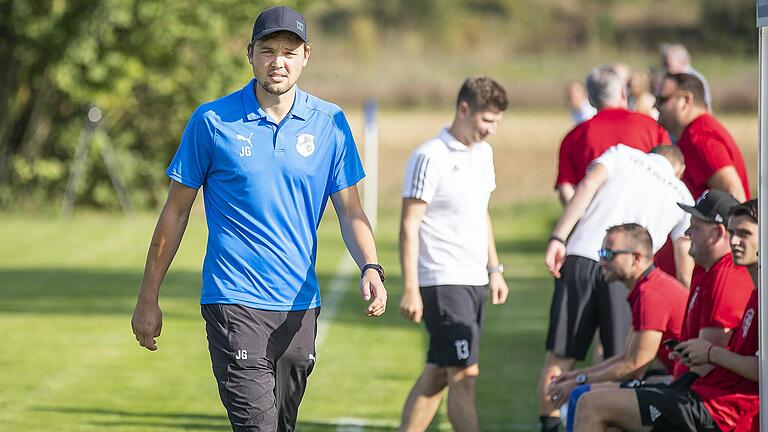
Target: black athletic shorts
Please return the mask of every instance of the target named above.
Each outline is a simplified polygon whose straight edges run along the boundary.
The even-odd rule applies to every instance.
[[[316,321],[321,308],[287,312],[259,310],[236,304],[203,304],[201,310],[205,322],[211,360],[221,399],[234,431],[294,431],[298,409],[306,387],[307,380],[315,364]]]
[[[420,287],[424,308],[423,318],[430,337],[427,359],[427,363],[435,364],[442,367],[465,367],[479,362],[480,339],[482,328],[485,306],[488,294],[488,286],[446,285]]]
[[[561,357],[584,360],[597,328],[600,328],[600,337],[604,350],[604,357],[608,358],[621,352],[631,326],[631,311],[627,298],[629,291],[622,282],[605,283],[598,262],[584,257],[568,255],[561,269],[561,277],[555,280],[555,287],[550,312],[550,322],[546,345],[547,350]]]
[[[635,388],[642,422],[643,426],[651,426],[653,431],[663,432],[668,431],[719,431],[719,429],[697,394],[688,388],[672,387],[654,387]]]

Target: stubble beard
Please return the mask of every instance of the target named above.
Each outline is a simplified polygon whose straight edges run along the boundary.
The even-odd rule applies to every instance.
[[[291,90],[296,83],[276,84],[270,84],[267,82],[257,80],[260,87],[266,92],[274,96],[281,96]]]

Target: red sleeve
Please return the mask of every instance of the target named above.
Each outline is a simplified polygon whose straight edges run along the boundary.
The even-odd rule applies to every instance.
[[[652,292],[645,292],[636,298],[632,306],[632,326],[634,331],[654,330],[662,332],[667,331],[670,315],[670,306],[664,297],[659,296]]]
[[[702,306],[700,318],[700,328],[709,327],[732,329],[739,325],[747,302],[751,293],[746,288],[752,289],[750,281],[750,286],[742,286],[746,281],[734,271],[722,272],[714,282],[713,286],[708,290],[704,297],[697,300]]]
[[[568,183],[576,185],[579,177],[576,171],[576,167],[577,163],[574,159],[574,153],[573,144],[574,140],[573,136],[573,132],[570,132],[563,140],[560,147],[559,156],[558,173],[555,185],[555,188],[561,184]]]
[[[713,174],[718,170],[733,163],[729,154],[725,143],[717,137],[711,134],[702,134],[695,145],[688,146],[685,156],[686,169],[689,175],[695,183],[702,184],[706,183]]]
[[[658,126],[657,127],[657,144],[662,144],[671,145],[672,143],[671,139],[667,130],[660,126],[660,125]]]

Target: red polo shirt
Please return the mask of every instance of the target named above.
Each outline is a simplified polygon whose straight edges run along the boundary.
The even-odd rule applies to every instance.
[[[676,279],[656,267],[647,274],[640,278],[628,296],[628,300],[631,306],[632,314],[632,325],[633,331],[653,330],[662,332],[662,340],[672,339],[679,340],[683,324],[688,294],[688,290]],[[664,344],[660,344],[657,357],[666,367],[668,371],[672,372],[674,362],[668,358],[669,350]]]
[[[734,265],[732,256],[729,252],[711,267],[708,271],[697,265],[692,276],[691,288],[686,315],[680,341],[698,337],[702,328],[710,327],[732,329],[736,327],[741,320],[747,302],[754,291],[752,279],[746,267]],[[680,376],[688,370],[685,366],[678,362],[675,366],[674,371],[675,376]]]
[[[705,376],[697,379],[691,388],[700,398],[719,427],[722,431],[730,431],[736,428],[740,430],[751,430],[759,410],[759,387],[758,382],[752,381],[726,369],[718,366]],[[758,296],[756,290],[752,290],[752,294],[743,312],[743,316],[739,326],[735,328],[727,349],[732,352],[745,356],[755,356],[758,350]]]
[[[732,137],[721,123],[710,114],[702,114],[687,126],[677,143],[685,158],[686,168],[682,179],[695,199],[710,187],[706,183],[714,173],[720,169],[729,165],[734,166],[741,180],[747,199],[751,197],[747,172],[742,154]]]
[[[564,138],[560,148],[559,157],[558,174],[555,187],[565,183],[576,185],[583,178],[590,163],[610,147],[620,143],[647,152],[657,145],[671,143],[668,133],[649,116],[619,108],[602,109],[590,119],[574,127]]]

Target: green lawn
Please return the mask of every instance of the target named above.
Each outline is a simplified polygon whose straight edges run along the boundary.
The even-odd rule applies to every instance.
[[[144,214],[127,218],[111,215],[86,214],[67,221],[15,215],[0,216],[0,314],[0,431],[129,431],[230,430],[212,378],[198,302],[200,271],[205,242],[205,225],[202,215],[194,215],[180,250],[161,292],[164,326],[157,353],[139,348],[130,331],[130,316],[156,214]],[[351,272],[333,318],[328,307],[320,318],[329,322],[327,335],[318,349],[318,362],[300,412],[300,431],[390,430],[396,426],[403,400],[424,363],[426,335],[422,329],[403,320],[398,313],[400,282],[397,261],[397,212],[380,214],[380,229],[377,234],[380,257],[389,273],[390,307],[384,319],[366,319],[356,288],[356,276]],[[478,404],[483,430],[530,430],[535,422],[535,384],[542,356],[551,284],[541,263],[545,236],[558,210],[555,203],[518,205],[493,212],[501,259],[506,265],[511,294],[506,306],[490,308],[482,348]],[[326,289],[345,253],[331,209],[320,231],[318,270],[322,287]],[[442,409],[433,429],[450,430],[445,413]]]

